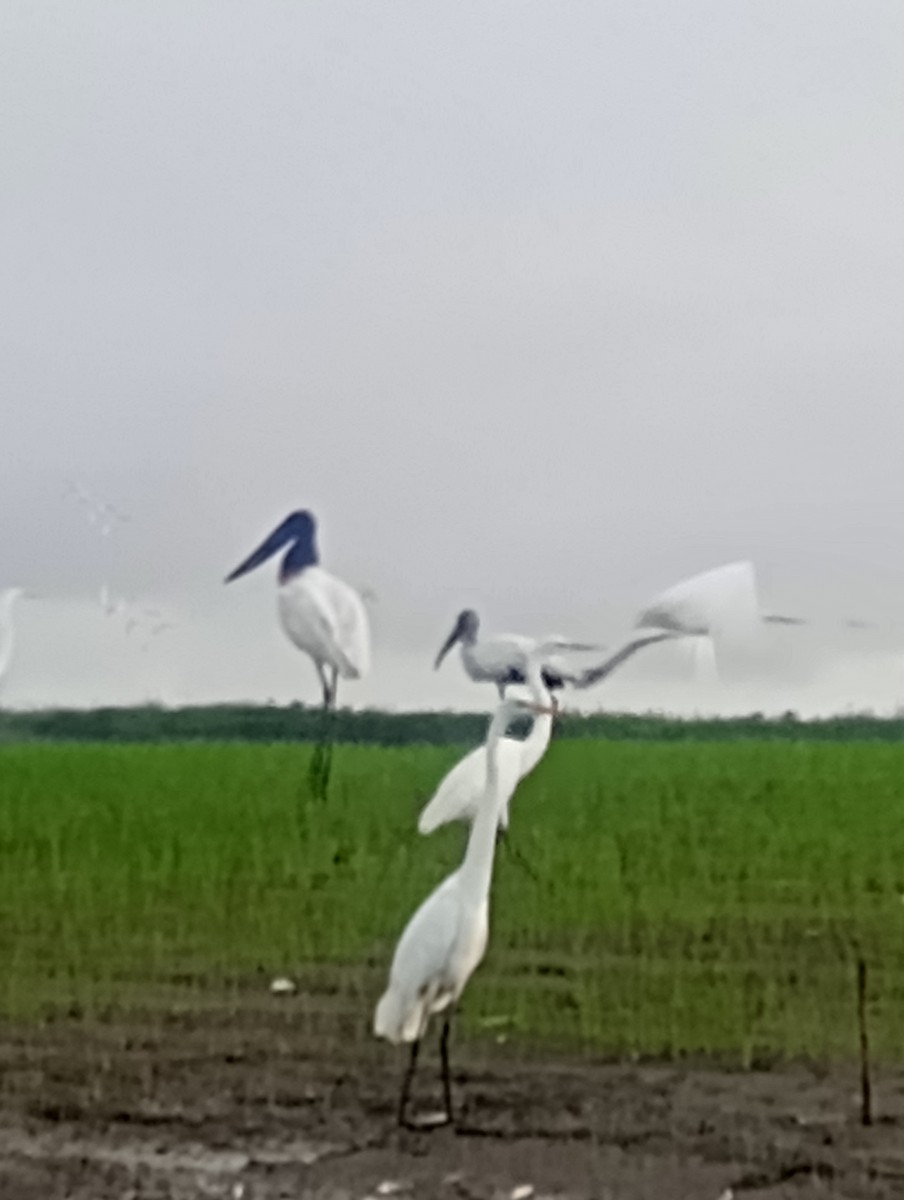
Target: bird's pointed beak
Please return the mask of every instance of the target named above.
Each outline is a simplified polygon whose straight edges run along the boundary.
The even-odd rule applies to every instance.
[[[433,669],[437,670],[445,657],[452,648],[461,638],[462,631],[460,622],[456,622],[455,626],[441,648],[436,658]]]
[[[555,717],[558,713],[558,704],[554,699],[551,704],[547,706],[535,704],[529,704],[527,709],[536,715],[549,715]]]
[[[293,540],[293,532],[288,522],[283,522],[253,551],[251,555],[238,565],[223,581],[227,584],[261,565],[276,553],[289,542]]]

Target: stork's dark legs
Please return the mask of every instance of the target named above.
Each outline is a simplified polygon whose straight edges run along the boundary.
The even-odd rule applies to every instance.
[[[440,1037],[440,1051],[444,1102],[447,1121],[451,1124],[454,1120],[451,1087],[451,1080],[448,1049],[451,1023],[451,1013],[447,1010],[444,1020]]]
[[[407,1127],[406,1113],[412,1084],[416,1070],[420,1041],[413,1041],[409,1061],[403,1080],[398,1109],[397,1118],[399,1126]]]
[[[331,771],[333,740],[333,715],[338,683],[338,672],[336,668],[326,668],[317,661],[316,666],[323,693],[319,738],[312,757],[309,773],[309,781],[312,792],[317,799],[325,800]],[[331,678],[327,672],[332,671]]]
[[[324,712],[329,709],[330,690],[326,672],[323,666],[320,662],[316,662],[315,664],[321,686],[322,694],[322,708]]]

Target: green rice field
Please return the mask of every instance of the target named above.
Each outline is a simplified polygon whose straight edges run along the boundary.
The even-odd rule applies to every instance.
[[[857,1053],[855,962],[861,954],[869,966],[869,1021],[875,1054],[890,1062],[904,1057],[904,745],[774,742],[642,743],[560,739],[513,801],[512,841],[540,878],[536,881],[503,847],[498,854],[488,956],[468,987],[461,1017],[465,1036],[525,1052],[545,1048],[628,1056],[708,1055],[742,1064],[783,1058],[850,1059]],[[414,828],[419,807],[463,749],[336,746],[330,798],[318,802],[308,792],[309,746],[214,744],[120,746],[47,744],[0,746],[0,1017],[31,1022],[64,1012],[107,1022],[132,1013],[217,1012],[253,1002],[270,1003],[269,982],[280,974],[298,980],[297,1019],[325,1038],[366,1039],[396,939],[415,906],[459,860],[467,831],[458,825],[423,839]]]

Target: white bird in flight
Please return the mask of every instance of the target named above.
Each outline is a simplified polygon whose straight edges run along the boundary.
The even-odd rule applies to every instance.
[[[228,583],[261,565],[284,547],[288,547],[282,559],[279,572],[278,611],[282,627],[292,643],[312,658],[321,683],[324,710],[335,708],[339,678],[360,679],[368,673],[370,665],[370,635],[368,618],[363,601],[354,589],[321,567],[316,541],[316,520],[309,511],[292,512],[261,544],[255,551],[225,578]]]
[[[720,647],[751,645],[764,624],[803,625],[808,622],[803,618],[762,612],[758,598],[754,568],[752,562],[744,560],[723,565],[685,579],[663,591],[642,610],[636,621],[636,628],[660,627],[694,639],[698,647],[702,641],[708,648],[705,658],[711,675],[718,676],[718,652]]]
[[[543,683],[549,690],[558,689],[576,680],[577,675],[569,670],[561,652],[580,652],[600,650],[601,646],[573,641],[559,636],[537,639],[517,634],[505,634],[479,638],[480,620],[473,609],[465,609],[459,615],[452,630],[436,657],[433,669],[438,669],[445,657],[456,644],[460,642],[462,663],[466,672],[474,682],[494,682],[502,698],[508,685],[525,683],[528,659],[535,656],[541,661]]]
[[[533,701],[543,712],[535,717],[530,732],[523,740],[507,736],[500,737],[496,747],[499,800],[499,830],[505,832],[509,822],[509,803],[520,781],[533,771],[545,754],[550,742],[556,705],[543,682],[540,664],[532,660],[527,667],[527,675]],[[421,834],[430,834],[444,824],[459,820],[472,822],[478,812],[487,788],[488,760],[486,744],[477,747],[452,767],[440,783],[432,797],[420,814],[418,828]]]
[[[432,1014],[445,1012],[440,1045],[446,1121],[453,1120],[448,1048],[451,1009],[485,954],[489,929],[489,895],[492,878],[500,804],[503,798],[500,788],[498,746],[512,719],[525,712],[540,716],[552,711],[530,701],[512,697],[503,700],[490,723],[486,744],[487,779],[486,788],[470,833],[462,865],[444,880],[419,907],[404,930],[393,957],[387,989],[375,1008],[374,1033],[394,1043],[411,1043],[411,1057],[403,1081],[398,1110],[398,1123],[406,1125],[406,1112],[420,1044]]]
[[[90,495],[82,485],[72,480],[67,480],[67,493],[72,494],[83,509],[89,523],[97,529],[103,538],[108,538],[118,523],[130,522],[131,517],[107,502],[98,500]]]

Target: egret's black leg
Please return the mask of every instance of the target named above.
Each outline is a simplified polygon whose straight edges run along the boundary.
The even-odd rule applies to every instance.
[[[325,757],[325,745],[320,741],[314,748],[309,769],[309,782],[312,793],[315,799],[320,800],[325,799],[324,777]]]
[[[529,861],[511,840],[511,836],[507,829],[501,827],[497,829],[497,844],[502,844],[513,861],[523,869],[536,884],[541,885],[542,881],[540,875],[532,866]]]
[[[330,710],[334,710],[336,705],[338,690],[338,668],[332,667],[332,677],[329,690],[329,706]]]
[[[403,1127],[407,1125],[406,1114],[411,1088],[416,1069],[419,1049],[419,1041],[413,1041],[409,1061],[403,1080],[398,1109],[397,1117],[398,1125]]]
[[[451,1086],[451,1078],[449,1060],[449,1040],[451,1025],[451,1013],[447,1009],[440,1036],[440,1052],[444,1102],[447,1121],[451,1124],[454,1120]]]

